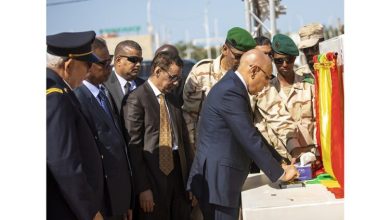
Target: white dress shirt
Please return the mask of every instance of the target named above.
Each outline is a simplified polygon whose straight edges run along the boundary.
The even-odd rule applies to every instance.
[[[121,86],[121,89],[123,93],[124,94],[128,93],[127,92],[125,88],[126,83],[129,82],[130,84],[130,89],[131,91],[135,89],[137,87],[135,82],[134,80],[128,81],[118,74],[115,70],[115,68],[113,68],[115,74]]]

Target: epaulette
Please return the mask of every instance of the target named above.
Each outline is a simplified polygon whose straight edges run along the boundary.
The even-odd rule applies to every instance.
[[[305,82],[312,84],[314,84],[314,79],[311,73],[307,73],[309,74],[303,74],[304,78],[302,81]]]
[[[194,67],[197,67],[201,65],[202,64],[211,62],[212,64],[213,60],[214,59],[203,59],[199,61],[199,62],[194,65]]]
[[[63,94],[64,92],[62,89],[58,88],[57,88],[53,87],[55,88],[50,88],[46,90],[46,95],[48,95],[52,93],[59,93]]]

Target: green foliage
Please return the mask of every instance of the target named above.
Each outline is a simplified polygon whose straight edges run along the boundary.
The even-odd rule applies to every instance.
[[[207,51],[204,47],[196,46],[191,43],[186,43],[182,41],[180,41],[174,45],[176,46],[176,47],[179,51],[179,55],[183,58],[188,58],[188,53],[190,53],[190,57],[189,58],[194,60],[197,61],[207,58]],[[211,58],[216,58],[219,54],[219,50],[217,54],[216,51],[214,47],[211,50]]]

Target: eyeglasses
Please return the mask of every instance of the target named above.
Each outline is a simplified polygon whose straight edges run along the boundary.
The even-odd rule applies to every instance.
[[[128,61],[133,62],[131,63],[136,63],[140,62],[140,64],[143,60],[143,59],[142,57],[134,56],[127,56],[119,55],[119,57],[126,57]]]
[[[168,77],[171,82],[181,81],[179,80],[181,80],[181,76],[180,74],[178,75],[174,75],[170,74],[167,70],[161,69],[168,74]]]
[[[301,49],[303,50],[301,51],[305,54],[313,53],[317,53],[319,52],[319,48],[318,44],[311,47]]]
[[[273,78],[271,73],[271,75],[268,75],[261,67],[256,65],[257,69],[258,67],[259,69],[263,74],[266,79],[267,80],[271,80]],[[253,65],[250,65],[251,68]]]
[[[295,61],[295,57],[291,56],[287,57],[281,58],[273,58],[273,60],[275,64],[279,64],[279,65],[284,63],[285,61],[287,64],[291,64]]]
[[[111,67],[110,66],[112,60],[110,57],[109,59],[103,60],[96,63],[97,64],[105,68]]]

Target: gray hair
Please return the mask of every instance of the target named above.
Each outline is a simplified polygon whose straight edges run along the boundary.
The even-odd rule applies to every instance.
[[[55,69],[59,68],[66,62],[68,58],[66,57],[64,57],[53,55],[49,53],[47,53],[46,58],[46,65],[48,68]]]

